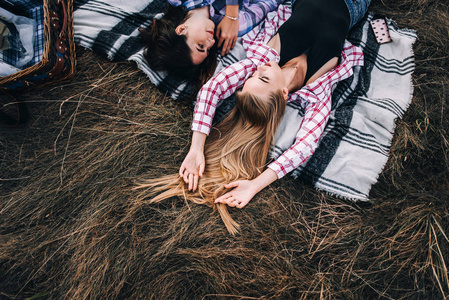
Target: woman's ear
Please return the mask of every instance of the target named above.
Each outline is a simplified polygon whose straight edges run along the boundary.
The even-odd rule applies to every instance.
[[[179,24],[181,25],[178,25],[175,29],[176,34],[179,35],[185,35],[186,33],[187,25],[183,24]]]
[[[285,86],[282,90],[282,94],[284,98],[284,100],[287,100],[288,98],[288,94],[289,94],[287,86],[286,88]]]

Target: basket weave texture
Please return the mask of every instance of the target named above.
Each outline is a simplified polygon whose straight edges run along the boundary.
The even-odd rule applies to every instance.
[[[39,63],[10,75],[0,78],[0,89],[5,90],[13,90],[21,88],[41,86],[71,79],[75,76],[76,64],[75,48],[73,32],[73,0],[43,0],[44,18],[44,36],[45,42],[43,55]]]

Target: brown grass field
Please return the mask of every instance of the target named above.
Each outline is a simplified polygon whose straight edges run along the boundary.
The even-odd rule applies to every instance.
[[[218,216],[206,207],[186,203],[181,199],[174,199],[155,205],[135,201],[137,192],[131,189],[136,179],[156,177],[177,171],[188,149],[192,107],[173,101],[159,93],[134,63],[110,61],[84,49],[77,48],[78,61],[76,78],[70,82],[21,93],[19,99],[27,104],[29,121],[14,128],[0,126],[0,299],[320,299],[449,299],[449,118],[445,117],[449,110],[449,4],[447,0],[373,0],[370,10],[394,19],[400,27],[418,30],[418,39],[414,46],[416,67],[413,77],[415,89],[412,103],[402,120],[398,120],[388,162],[370,193],[370,203],[354,203],[332,197],[292,178],[283,178],[259,194],[242,210],[231,209],[232,217],[242,225],[241,234],[231,237]]]

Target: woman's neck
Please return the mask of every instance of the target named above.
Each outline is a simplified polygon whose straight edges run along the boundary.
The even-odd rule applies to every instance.
[[[306,55],[304,54],[292,59],[285,64],[281,67],[288,85],[287,87],[290,93],[294,92],[300,89],[304,86],[304,82],[307,69],[307,62]]]
[[[209,5],[203,7],[194,9],[189,11],[190,17],[188,18],[205,18],[209,19],[210,17],[209,9]]]

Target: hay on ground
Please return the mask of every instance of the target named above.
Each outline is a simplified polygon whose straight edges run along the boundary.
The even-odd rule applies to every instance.
[[[443,299],[449,297],[448,269],[449,265],[449,120],[446,116],[449,106],[449,5],[447,1],[373,0],[371,10],[394,19],[400,27],[416,29],[419,37],[415,45],[416,69],[413,78],[415,89],[412,104],[397,127],[388,162],[371,194],[372,202],[358,204],[334,198],[290,178],[284,178],[263,191],[243,210],[231,209],[232,217],[242,225],[241,233],[233,238],[227,233],[217,214],[212,214],[209,208],[186,203],[181,198],[150,205],[136,201],[136,192],[131,189],[136,179],[149,178],[176,172],[188,149],[191,107],[170,100],[155,89],[133,63],[117,63],[78,48],[77,76],[72,82],[21,94],[19,98],[27,103],[30,121],[15,128],[0,127],[0,298],[11,299],[175,299]]]

